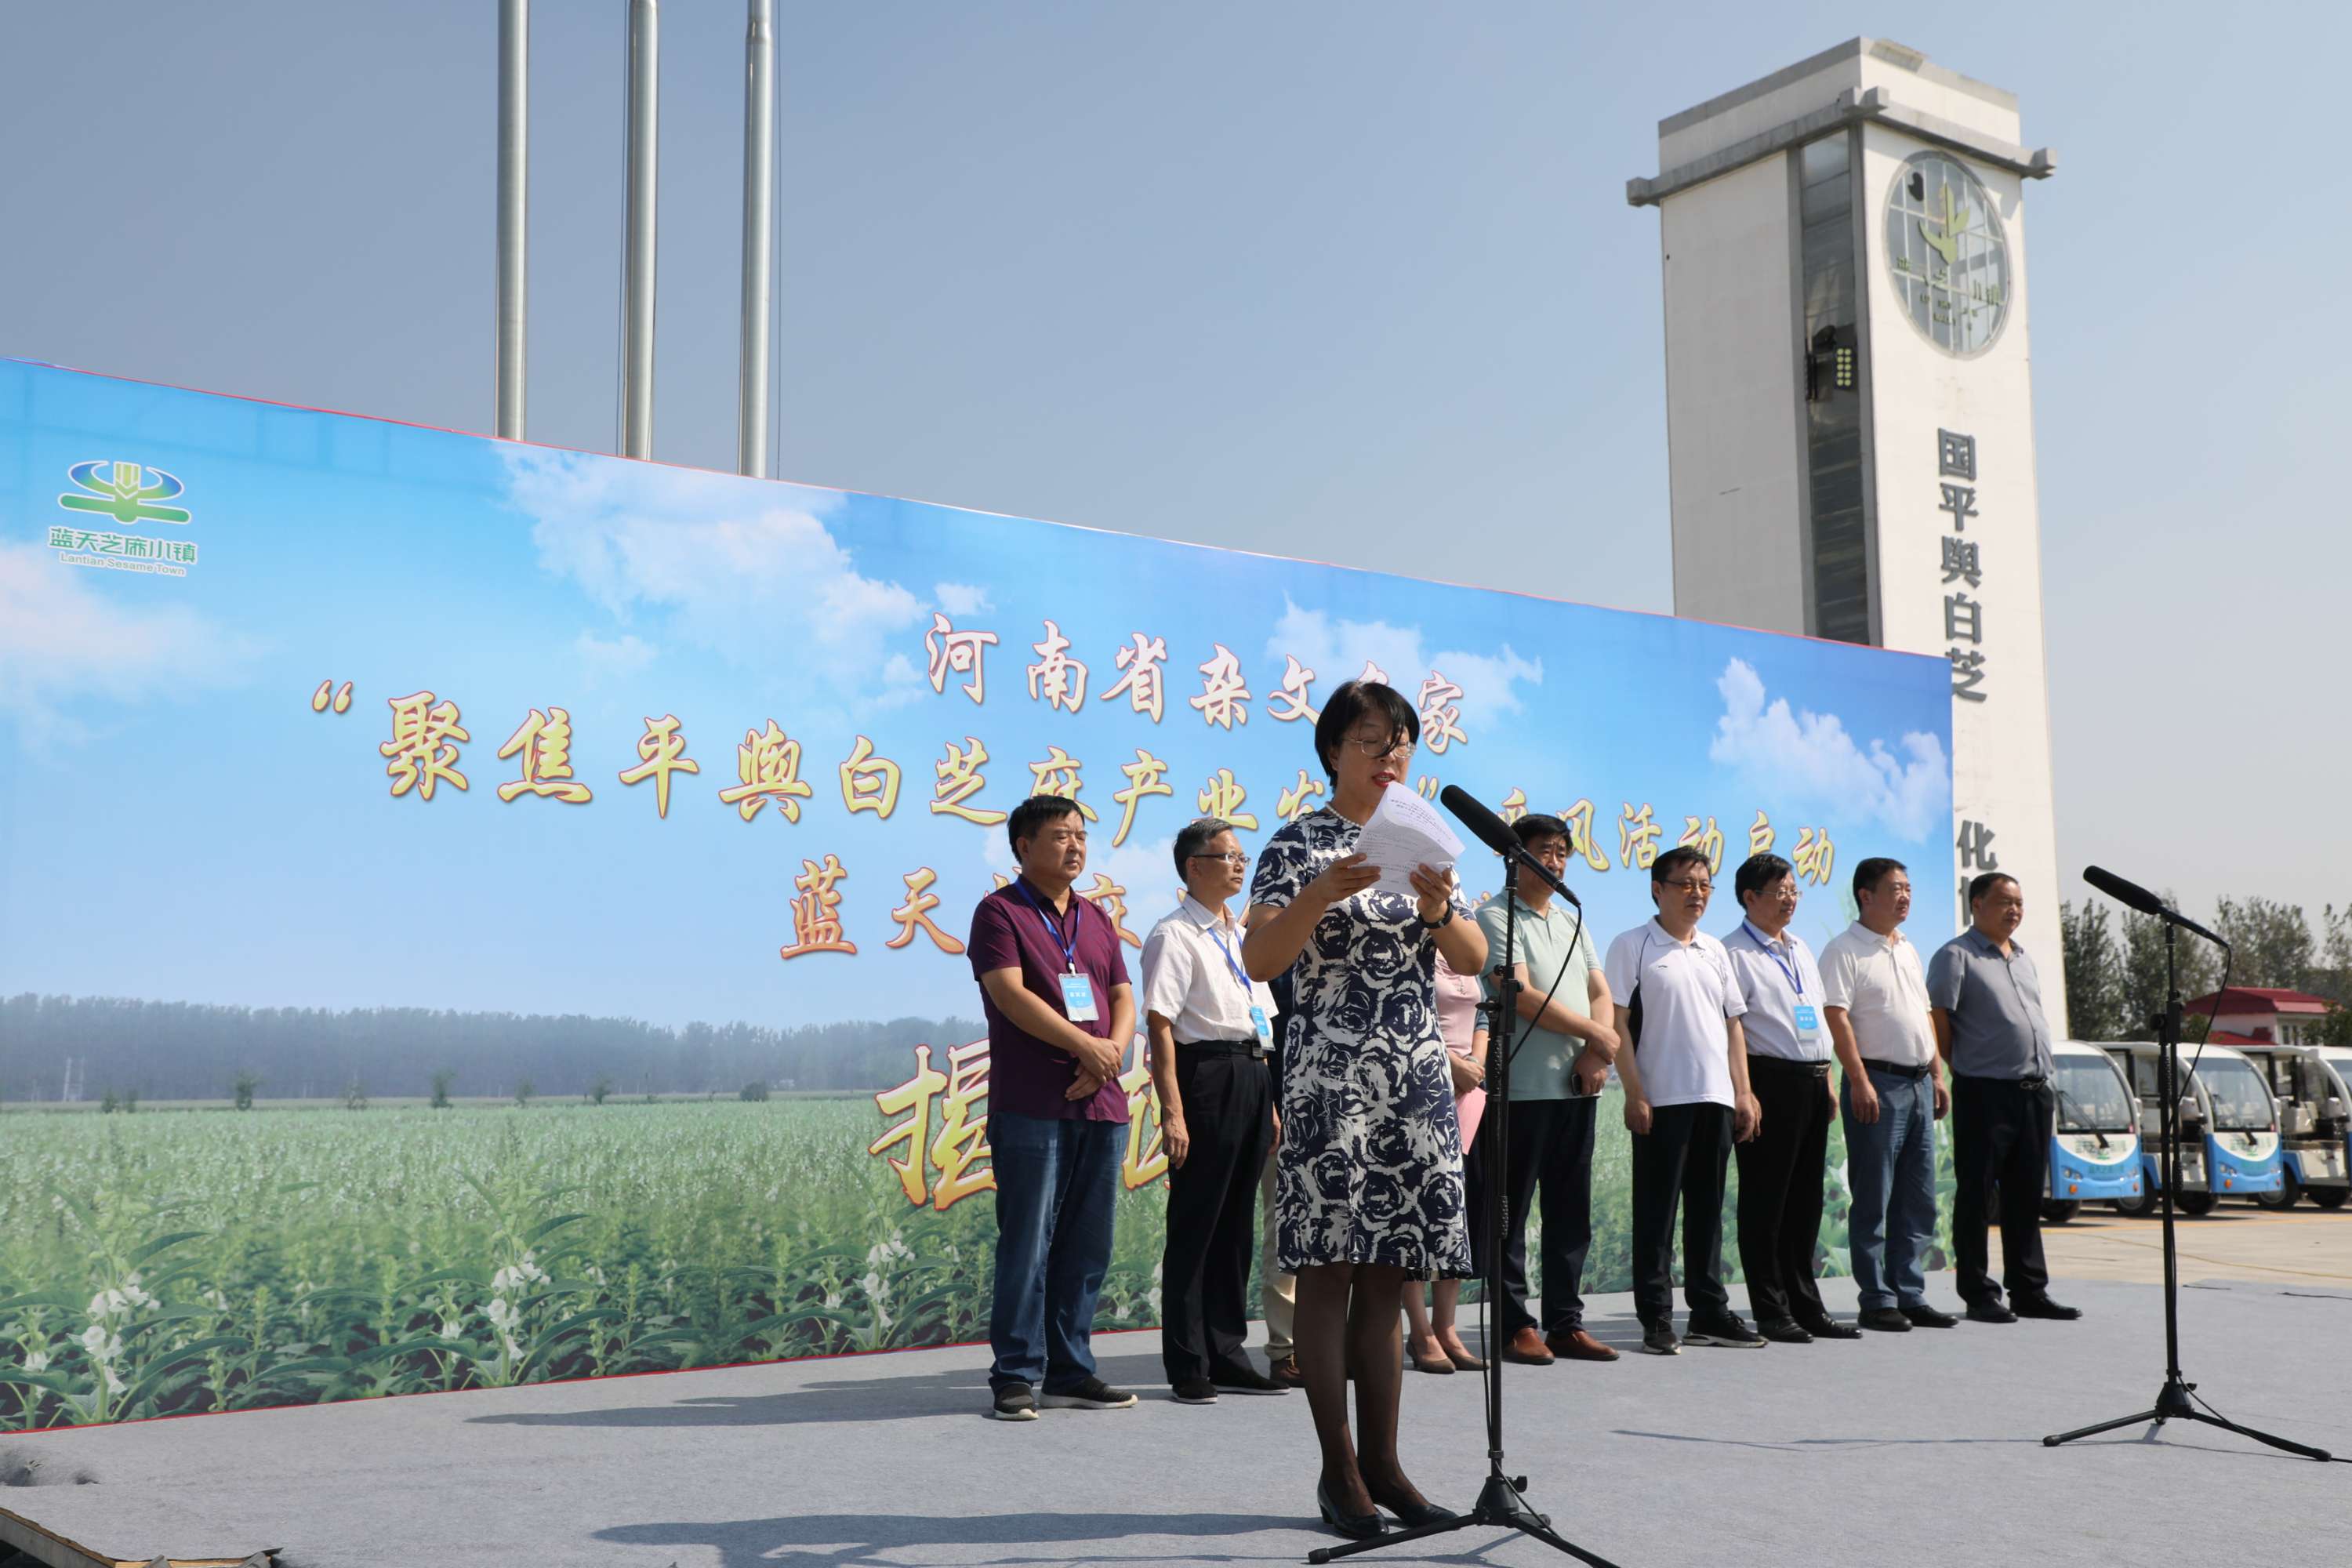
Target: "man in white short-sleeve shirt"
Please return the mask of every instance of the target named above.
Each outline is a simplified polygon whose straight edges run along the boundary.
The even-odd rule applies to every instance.
[[[1722,943],[1696,929],[1712,892],[1712,876],[1704,854],[1679,847],[1656,857],[1650,886],[1658,916],[1611,942],[1603,973],[1615,1004],[1627,1127],[1633,1135],[1632,1261],[1636,1308],[1644,1330],[1643,1348],[1653,1354],[1675,1354],[1681,1345],[1673,1327],[1672,1240],[1677,1202],[1681,1203],[1688,1343],[1760,1348],[1767,1342],[1733,1312],[1721,1275],[1721,1214],[1732,1144],[1754,1136],[1759,1113],[1749,1088],[1741,1016],[1747,1009]]]
[[[1229,824],[1204,817],[1179,831],[1173,854],[1188,890],[1177,910],[1155,925],[1143,945],[1141,996],[1153,1079],[1160,1098],[1162,1132],[1171,1163],[1162,1275],[1163,1365],[1178,1404],[1215,1403],[1220,1393],[1274,1394],[1287,1391],[1252,1366],[1243,1350],[1247,1331],[1246,1297],[1260,1175],[1279,1131],[1268,1065],[1276,1000],[1265,983],[1250,981],[1240,960],[1243,931],[1227,904],[1242,889],[1248,863]]]
[[[1860,861],[1852,878],[1858,919],[1824,946],[1821,958],[1825,1015],[1843,1077],[1840,1100],[1852,1199],[1849,1224],[1851,1266],[1859,1290],[1860,1327],[1886,1332],[1953,1326],[1958,1320],[1927,1304],[1922,1264],[1936,1230],[1936,1124],[1949,1106],[1938,1063],[1926,981],[1918,952],[1899,929],[1910,912],[1911,887],[1903,863],[1881,857]]]

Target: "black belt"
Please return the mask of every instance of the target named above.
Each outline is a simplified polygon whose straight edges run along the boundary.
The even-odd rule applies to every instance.
[[[1192,1042],[1177,1042],[1181,1060],[1184,1053],[1209,1055],[1246,1057],[1263,1058],[1268,1054],[1267,1048],[1255,1039],[1245,1040],[1213,1040]]]
[[[1927,1076],[1932,1064],[1899,1065],[1866,1058],[1862,1060],[1865,1068],[1871,1071],[1881,1072],[1908,1079],[1916,1080]]]
[[[1748,1059],[1751,1073],[1759,1067],[1767,1067],[1791,1073],[1801,1073],[1807,1077],[1816,1079],[1826,1077],[1832,1065],[1828,1060],[1816,1061],[1780,1058],[1750,1051]]]

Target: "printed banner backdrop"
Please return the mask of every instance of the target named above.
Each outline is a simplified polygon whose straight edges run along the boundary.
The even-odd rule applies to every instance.
[[[1172,835],[1196,814],[1237,822],[1245,846],[1327,798],[1311,715],[1339,681],[1377,670],[1424,715],[1415,781],[1570,818],[1596,944],[1647,917],[1649,859],[1686,841],[1720,858],[1713,930],[1735,924],[1731,868],[1767,845],[1801,868],[1800,931],[1818,946],[1847,921],[1852,864],[1889,853],[1911,864],[1923,945],[1950,935],[1949,675],[1942,661],[926,505],[660,467],[0,363],[0,1425],[37,1426],[984,1338],[992,1251],[984,1032],[963,942],[972,902],[1013,868],[1003,814],[1038,788],[1073,795],[1094,820],[1087,891],[1135,944],[1176,900]],[[1141,1051],[1104,1327],[1156,1322],[1163,1160]],[[1625,1135],[1604,1107],[1591,1289],[1625,1284]],[[1428,522],[1433,573],[1488,532],[1437,500]],[[1474,893],[1498,881],[1482,851],[1462,868]],[[1824,1240],[1843,1266],[1843,1192]]]

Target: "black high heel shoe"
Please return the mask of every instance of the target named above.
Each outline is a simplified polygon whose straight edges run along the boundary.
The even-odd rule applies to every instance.
[[[1451,1521],[1460,1517],[1453,1510],[1433,1503],[1392,1500],[1373,1491],[1368,1482],[1367,1494],[1372,1497],[1377,1507],[1386,1509],[1403,1527],[1412,1528]]]
[[[1386,1533],[1387,1525],[1377,1511],[1359,1516],[1341,1514],[1332,1501],[1325,1485],[1319,1479],[1317,1488],[1317,1500],[1322,1521],[1342,1537],[1353,1540],[1371,1539]]]

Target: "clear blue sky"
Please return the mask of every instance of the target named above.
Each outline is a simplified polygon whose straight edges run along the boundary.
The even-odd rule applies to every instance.
[[[2206,903],[2218,892],[2352,900],[2342,599],[2352,573],[2337,426],[2352,394],[2337,299],[2352,181],[2333,133],[2352,11],[2159,7],[1697,5],[1664,14],[1568,4],[793,4],[781,6],[782,476],[1030,516],[1394,568],[1435,547],[1434,575],[1636,608],[1670,608],[1656,216],[1623,205],[1622,180],[1654,171],[1657,119],[1864,30],[2021,94],[2029,142],[2062,152],[2060,176],[2031,189],[2037,407],[2062,864],[2102,861]],[[474,430],[490,424],[495,3],[142,3],[10,7],[0,60],[1,353]],[[543,0],[534,8],[531,437],[604,450],[614,444],[624,0]],[[658,456],[725,468],[733,456],[742,8],[729,0],[665,5]],[[1491,533],[1511,552],[1461,552]]]

